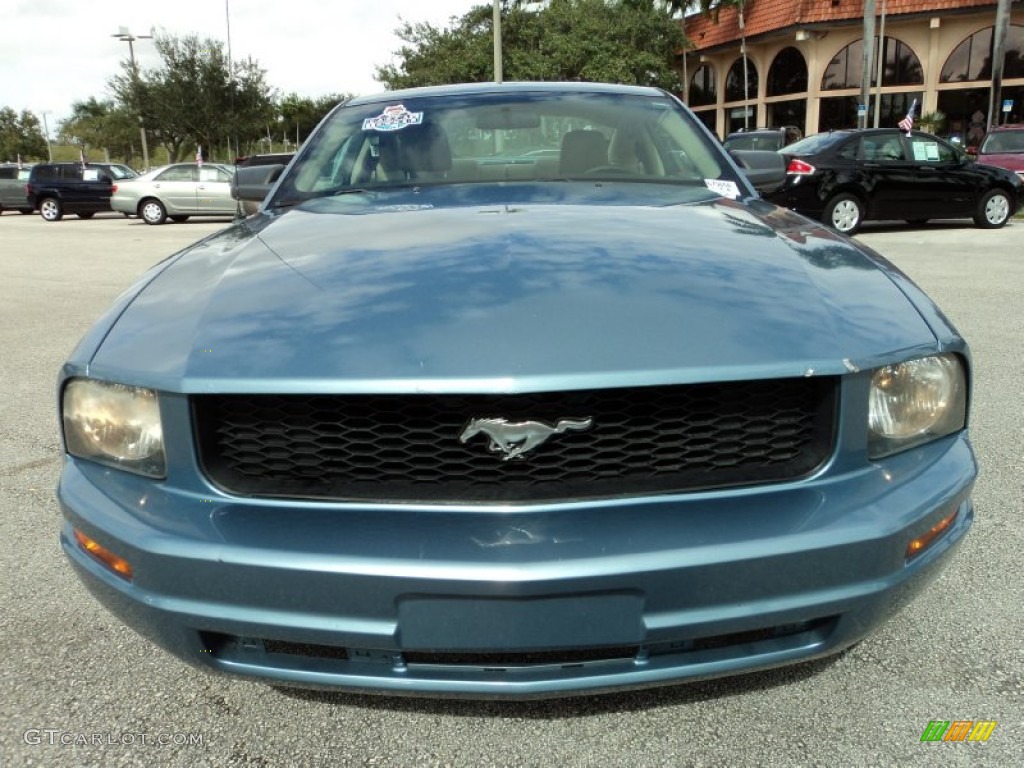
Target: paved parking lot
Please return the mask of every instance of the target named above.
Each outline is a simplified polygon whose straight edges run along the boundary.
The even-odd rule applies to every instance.
[[[1021,576],[1024,469],[1024,356],[1024,220],[990,232],[959,224],[919,228],[868,226],[858,239],[885,254],[932,295],[972,344],[976,368],[972,431],[983,472],[976,491],[977,521],[957,559],[926,595],[877,634],[836,659],[783,670],[640,693],[524,704],[414,700],[277,691],[261,685],[199,673],[156,649],[111,618],[76,580],[57,546],[59,515],[53,493],[60,464],[53,386],[58,368],[85,329],[135,277],[164,256],[228,223],[200,220],[154,227],[113,215],[48,224],[34,216],[0,215],[0,596],[0,766],[260,766],[325,765],[430,766],[1024,766],[1024,580]],[[930,720],[996,720],[989,742],[921,744],[920,737]]]

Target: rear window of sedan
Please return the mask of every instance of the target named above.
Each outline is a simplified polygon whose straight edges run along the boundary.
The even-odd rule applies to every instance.
[[[671,98],[636,95],[516,92],[442,96],[432,95],[342,107],[333,114],[326,125],[313,136],[277,194],[279,200],[295,201],[349,191],[408,185],[519,181],[543,181],[585,178],[612,181],[648,181],[700,185],[711,179],[736,180],[719,150],[694,119]]]
[[[850,134],[843,132],[831,132],[829,133],[821,133],[809,136],[784,148],[785,154],[800,155],[810,155],[817,154],[840,144],[850,139]]]

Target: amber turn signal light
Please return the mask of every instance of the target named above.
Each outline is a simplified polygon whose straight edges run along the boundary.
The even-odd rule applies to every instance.
[[[73,530],[75,540],[81,548],[95,559],[117,575],[130,582],[133,576],[133,568],[129,563],[101,545],[77,529]]]
[[[955,510],[942,519],[924,534],[910,541],[906,551],[906,557],[908,560],[920,554],[932,544],[944,533],[951,528],[957,517],[958,510]]]

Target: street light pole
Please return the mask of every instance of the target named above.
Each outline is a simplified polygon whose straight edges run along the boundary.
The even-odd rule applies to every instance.
[[[127,27],[121,26],[118,33],[111,36],[128,43],[134,88],[136,93],[139,125],[143,156],[144,171],[149,169],[149,161],[148,148],[141,103],[140,92],[140,85],[137,62],[135,58],[133,42],[138,39],[151,39],[154,35],[144,35],[134,36]]]
[[[500,84],[503,82],[503,62],[501,20],[501,9],[499,0],[493,0],[492,12],[493,28],[492,32],[493,38],[493,54],[494,82]]]
[[[44,126],[44,130],[48,153],[48,161],[53,162],[51,141],[46,117],[49,111],[42,111],[42,115]]]

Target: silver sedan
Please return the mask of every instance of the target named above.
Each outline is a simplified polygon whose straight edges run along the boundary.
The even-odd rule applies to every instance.
[[[183,222],[191,216],[230,216],[236,213],[238,203],[231,197],[230,186],[233,173],[229,167],[211,163],[178,163],[155,169],[135,179],[116,182],[111,200],[112,209],[128,215],[137,215],[150,225],[163,224],[168,218],[176,222]]]

